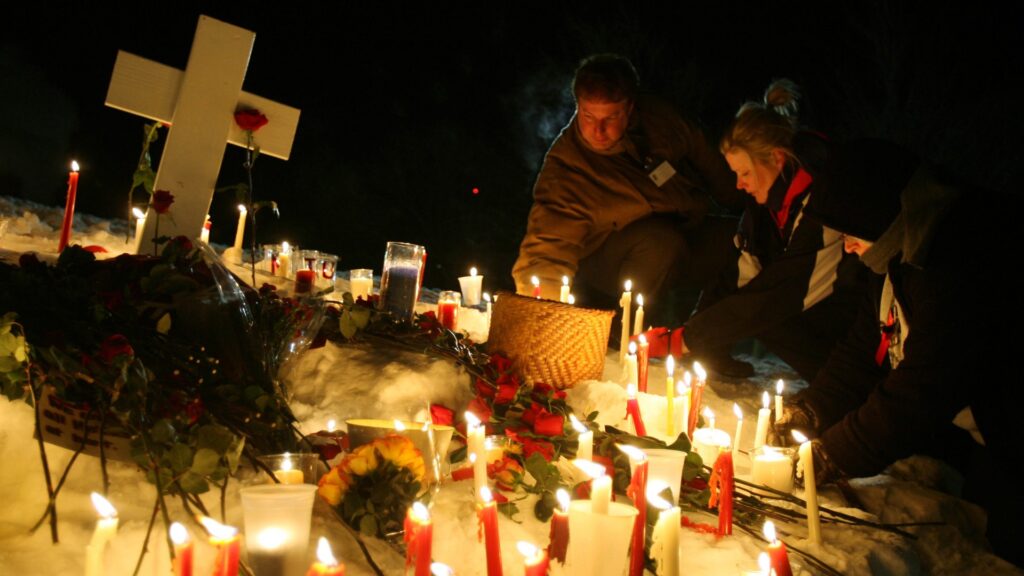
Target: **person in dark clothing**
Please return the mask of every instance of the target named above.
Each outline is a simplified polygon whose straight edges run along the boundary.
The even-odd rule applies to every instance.
[[[1014,202],[971,187],[953,184],[895,144],[879,140],[861,140],[833,147],[805,214],[844,234],[845,250],[856,254],[876,275],[855,323],[808,388],[790,399],[774,428],[781,441],[796,427],[812,437],[817,479],[823,483],[848,476],[861,477],[878,473],[894,461],[915,454],[938,455],[959,468],[965,475],[964,496],[988,510],[987,535],[996,553],[1019,566],[1024,560],[1017,527],[1024,514],[1024,498],[1015,478],[1015,462],[1024,437],[1019,421],[1022,399],[1015,359],[1018,349],[1015,339],[1004,337],[1022,326],[1022,289],[1006,277],[1015,252]]]

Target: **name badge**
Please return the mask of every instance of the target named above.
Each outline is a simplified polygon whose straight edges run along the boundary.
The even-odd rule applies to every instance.
[[[676,174],[676,171],[672,165],[667,161],[663,161],[662,163],[649,173],[649,178],[660,188],[670,179]]]

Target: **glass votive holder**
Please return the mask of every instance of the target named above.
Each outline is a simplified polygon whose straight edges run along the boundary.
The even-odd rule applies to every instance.
[[[680,495],[680,486],[687,453],[683,451],[668,449],[644,449],[649,463],[648,478],[649,483],[662,482],[670,487],[673,498],[673,503],[678,503]]]
[[[257,459],[267,467],[278,481],[283,484],[317,484],[320,476],[320,461],[318,455],[314,453],[283,453],[279,454],[260,455]],[[271,478],[269,482],[274,482]]]
[[[280,244],[263,244],[261,247],[262,258],[257,263],[257,270],[272,275],[276,275],[280,264],[279,258],[282,248]]]
[[[313,504],[317,486],[309,484],[269,484],[244,487],[240,490],[249,563],[255,575],[276,574],[287,576],[302,576],[309,564],[307,556]]]
[[[440,291],[438,299],[437,317],[440,324],[449,330],[457,330],[459,309],[461,304],[461,295],[459,291]]]
[[[731,438],[729,434],[723,430],[715,428],[699,428],[694,431],[692,443],[692,449],[700,455],[704,465],[709,467],[713,467],[720,451],[729,449],[731,445]]]
[[[485,436],[485,444],[486,460],[488,464],[501,461],[504,456],[504,453],[510,445],[510,439],[506,436],[500,435]]]
[[[299,256],[301,251],[298,246],[294,246],[282,241],[280,251],[277,257],[278,263],[277,268],[273,275],[285,278],[294,278],[295,272],[300,268],[299,264],[301,261]]]
[[[420,284],[427,251],[423,246],[400,242],[388,242],[385,256],[380,289],[379,310],[390,313],[396,321],[411,323],[413,319],[415,306],[419,296]]]
[[[362,299],[367,302],[373,290],[373,271],[370,269],[354,269],[349,271],[350,291],[354,300]]]
[[[318,288],[322,289],[333,288],[335,285],[337,264],[339,260],[339,256],[327,253],[321,252],[319,254],[320,258],[318,263],[316,284]]]
[[[798,447],[775,447],[766,445],[755,449],[751,453],[752,466],[751,471],[751,482],[758,485],[762,485],[787,494],[792,493],[794,486],[794,465]]]

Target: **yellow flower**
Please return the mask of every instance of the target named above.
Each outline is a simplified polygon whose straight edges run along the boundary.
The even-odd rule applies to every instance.
[[[319,482],[318,494],[332,506],[337,506],[342,501],[343,497],[349,486],[347,476],[340,472],[338,468],[334,468],[323,476]]]
[[[375,440],[372,444],[383,459],[393,462],[397,466],[409,469],[418,481],[422,482],[425,472],[425,467],[422,454],[409,439],[403,436],[393,434]]]
[[[340,466],[344,470],[348,471],[352,474],[358,476],[363,476],[376,469],[378,465],[376,454],[372,443],[359,447],[343,460]]]

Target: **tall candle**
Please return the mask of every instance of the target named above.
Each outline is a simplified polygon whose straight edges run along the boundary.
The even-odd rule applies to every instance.
[[[485,541],[487,564],[487,576],[502,576],[502,566],[500,550],[500,539],[498,529],[498,522],[496,505],[488,488],[484,487],[480,491],[477,506],[478,521],[482,527],[482,531]]]
[[[649,358],[649,344],[645,336],[641,334],[638,337],[637,358],[638,376],[638,390],[642,392],[647,392]]]
[[[675,436],[674,407],[675,401],[674,397],[675,391],[674,372],[675,362],[673,357],[670,354],[666,359],[665,363],[667,375],[666,386],[666,435],[670,437]]]
[[[643,421],[637,397],[637,393],[636,386],[632,383],[627,386],[627,415],[632,421],[636,435],[642,437],[647,435],[645,425]]]
[[[169,529],[169,534],[174,547],[174,551],[173,570],[174,576],[192,576],[193,568],[193,559],[194,545],[189,536],[187,529],[181,523],[173,522]]]
[[[775,407],[775,419],[778,420],[782,416],[783,410],[783,396],[784,384],[782,379],[779,379],[776,384]]]
[[[624,362],[625,355],[628,347],[629,339],[630,320],[632,300],[632,281],[627,279],[624,284],[625,290],[620,298],[619,305],[623,309],[621,321],[620,356],[620,365]]]
[[[531,276],[531,283],[533,287],[532,295],[534,298],[541,299],[541,290],[540,281],[537,276]]]
[[[770,422],[770,417],[771,411],[769,407],[769,394],[764,390],[762,399],[763,401],[763,408],[759,409],[756,428],[754,444],[755,449],[762,447],[766,442],[768,429]]]
[[[661,576],[679,576],[679,535],[681,520],[681,511],[679,507],[663,499],[656,490],[660,491],[658,487],[653,485],[648,493],[648,501],[659,510],[658,518],[652,532],[651,555],[656,564],[656,575]]]
[[[328,541],[325,537],[321,536],[318,541],[317,552],[317,561],[312,564],[306,575],[307,576],[345,576],[345,566],[336,559]]]
[[[118,525],[117,510],[101,495],[93,491],[91,495],[92,502],[100,517],[97,523],[91,539],[86,549],[86,559],[85,572],[86,576],[101,576],[106,573],[104,563],[107,544],[116,536]]]
[[[688,434],[692,439],[692,434],[696,427],[701,406],[703,389],[706,383],[706,373],[699,362],[694,362],[693,367],[697,379],[691,389],[691,404],[689,412],[688,430]]]
[[[541,549],[526,541],[519,541],[517,544],[518,551],[523,555],[524,559],[525,576],[546,576],[548,571],[548,556],[545,550]]]
[[[146,218],[147,214],[138,207],[134,207],[132,210],[132,214],[136,220],[136,229],[134,238],[138,241],[140,240],[144,232]]]
[[[477,417],[471,412],[466,411],[465,415],[467,426],[467,449],[469,454],[473,455],[472,460],[474,479],[474,494],[480,495],[483,488],[487,487],[487,483],[485,433],[485,428]]]
[[[486,311],[489,319],[492,312],[492,299],[490,294],[485,292],[483,295],[484,300],[486,303]]]
[[[72,161],[69,176],[65,210],[62,225],[59,243],[58,252],[62,252],[69,243],[73,222],[78,183],[79,177],[79,166],[76,161]]]
[[[217,549],[212,576],[237,576],[241,539],[236,528],[224,525],[208,517],[203,516],[198,519],[210,534],[209,543]]]
[[[570,294],[570,287],[569,280],[568,276],[562,276],[562,284],[560,288],[560,297],[559,301],[563,303],[568,303]]]
[[[637,344],[634,342],[629,342],[626,349],[627,351],[623,365],[623,380],[629,385],[638,386],[639,378],[638,373]]]
[[[292,264],[291,260],[292,256],[292,249],[290,245],[286,240],[281,243],[281,251],[278,257],[278,264],[277,275],[286,278],[290,278],[292,274]]]
[[[238,251],[242,251],[242,246],[246,222],[247,213],[247,209],[245,205],[240,204],[238,205],[239,217],[236,229],[235,238],[233,248]]]
[[[688,429],[689,416],[691,411],[692,393],[692,373],[688,370],[684,372],[683,379],[677,384],[677,392],[682,399],[682,407],[680,416],[682,432],[686,432],[688,436],[692,441],[692,430]]]
[[[415,576],[430,576],[430,571],[432,548],[432,525],[428,509],[421,502],[414,502],[407,512],[404,528],[405,532],[404,539],[407,547],[406,558],[406,568],[413,567]]]
[[[732,453],[726,450],[721,450],[715,462],[709,483],[712,487],[712,495],[709,501],[709,508],[717,505],[719,522],[717,536],[732,535],[732,529],[734,478],[734,473]]]
[[[808,539],[816,546],[821,546],[820,523],[812,448],[811,442],[800,431],[792,430],[792,436],[800,445],[798,454],[799,458],[797,465],[797,475],[804,477],[804,494],[807,504]]]
[[[560,505],[555,508],[551,521],[548,553],[551,559],[557,560],[561,565],[565,563],[567,549],[570,535],[569,530],[569,516],[570,498],[568,493],[565,489],[559,488],[556,493],[556,498]]]
[[[646,555],[645,548],[646,536],[647,488],[649,463],[643,451],[632,446],[618,445],[618,449],[628,456],[633,470],[630,484],[627,491],[638,511],[633,527],[629,568],[629,576],[643,576]]]
[[[738,404],[734,403],[733,408],[734,415],[737,417],[737,422],[736,431],[733,437],[732,448],[733,459],[734,459],[738,449],[738,445],[742,436],[743,414]]]
[[[594,433],[581,422],[574,414],[570,414],[570,420],[578,435],[578,446],[576,454],[576,458],[583,460],[591,460],[593,455],[593,443]]]
[[[636,335],[643,333],[644,313],[644,299],[642,294],[638,294],[637,299],[637,309],[633,327],[633,334]]]
[[[274,471],[274,475],[278,482],[282,484],[303,484],[305,480],[302,470],[295,469],[290,455],[288,452],[284,453],[280,468]]]
[[[203,227],[200,233],[200,241],[207,244],[209,243],[209,238],[212,225],[209,214],[207,214],[204,221]]]
[[[792,569],[788,558],[788,554],[784,543],[777,539],[774,523],[770,520],[766,520],[763,527],[763,532],[769,544],[766,549],[769,560],[770,569],[774,571],[775,576],[792,576]]]
[[[591,496],[591,511],[595,514],[608,514],[612,492],[612,478],[606,474],[606,470],[603,465],[590,461],[576,459],[572,462],[592,478]]]

